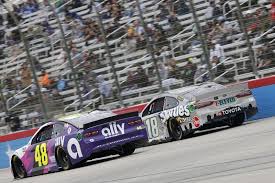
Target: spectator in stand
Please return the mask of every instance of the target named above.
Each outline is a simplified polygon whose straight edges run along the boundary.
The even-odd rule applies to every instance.
[[[73,0],[71,4],[71,5],[73,9],[78,8],[84,5],[82,4],[81,0]]]
[[[172,59],[170,61],[169,59],[168,66],[168,78],[172,78],[179,79],[181,78],[180,69],[178,68],[176,60]]]
[[[56,85],[57,87],[57,91],[60,92],[66,90],[67,86],[67,82],[64,77],[65,76],[58,76],[58,80]]]
[[[161,2],[158,7],[158,10],[160,10],[160,14],[159,15],[161,20],[165,20],[169,14],[169,10],[168,7],[167,7],[165,2]]]
[[[189,11],[189,8],[186,3],[186,0],[179,0],[175,5],[175,10],[176,14],[181,15],[183,15],[189,13],[190,9]]]
[[[43,28],[43,32],[47,34],[43,34],[49,36],[53,34],[54,32],[54,28],[51,27],[47,21],[43,21],[45,22],[41,22],[43,23],[41,24]]]
[[[39,10],[39,5],[37,1],[35,0],[27,0],[27,2],[25,2],[21,10],[21,14],[23,14],[27,15],[35,12]]]
[[[166,80],[168,78],[168,74],[169,70],[168,69],[167,64],[161,63],[163,62],[158,62],[158,68],[161,79],[162,80]]]
[[[205,63],[204,65],[200,65],[198,66],[194,76],[194,82],[195,84],[200,83],[201,83],[205,82],[209,80],[209,75],[207,73],[207,66]]]
[[[217,41],[213,41],[208,44],[210,52],[210,60],[215,56],[217,56],[219,60],[224,60],[225,58],[223,47],[219,44],[215,42]]]
[[[93,30],[88,27],[90,26],[86,26],[84,32],[84,40],[87,42],[91,40],[96,38],[96,34]]]
[[[52,82],[50,78],[49,77],[48,73],[44,70],[43,69],[39,78],[39,83],[41,87],[48,89],[50,89]]]
[[[27,63],[26,62],[24,63],[23,64],[20,70],[21,79],[22,87],[23,89],[31,85],[32,83],[32,78],[31,69],[29,68]]]
[[[130,52],[130,53],[136,50],[137,45],[136,34],[133,26],[131,25],[130,24],[127,28],[126,44],[127,46],[128,52]]]
[[[171,30],[173,35],[176,34],[181,31],[183,26],[180,24],[180,22],[177,17],[175,13],[173,12],[171,13],[170,14],[170,15],[168,19],[169,25],[170,23]]]
[[[210,5],[207,9],[205,15],[208,20],[218,17],[223,15],[223,13],[220,6],[218,5],[216,5],[215,0],[210,0]]]
[[[228,30],[224,29],[221,22],[219,22],[216,20],[215,22],[214,20],[214,25],[212,31],[207,35],[213,40],[217,40],[215,41],[223,42],[225,37],[226,37],[227,31]]]
[[[113,19],[117,21],[122,17],[121,7],[119,3],[115,1],[114,1],[111,6],[111,18],[115,18]]]
[[[139,88],[148,86],[149,85],[149,81],[148,77],[145,72],[146,71],[142,68],[143,67],[139,65],[137,68],[137,70],[135,76],[137,85]]]
[[[273,50],[274,50],[274,46],[273,46],[269,43],[268,43],[263,46],[259,48],[258,49],[258,54],[257,52],[258,58],[258,68],[261,69],[265,69],[271,66],[274,66],[275,62],[275,54]]]
[[[211,59],[212,69],[211,71],[214,77],[217,78],[218,76],[218,79],[216,81],[220,83],[227,83],[228,81],[224,76],[220,76],[226,72],[226,69],[224,64],[220,62],[219,58],[217,56],[213,56],[212,61]]]
[[[127,73],[127,78],[125,84],[126,85],[124,91],[126,90],[126,91],[130,90],[135,89],[137,88],[135,75],[133,71],[131,70],[130,69]]]
[[[12,36],[12,32],[8,31],[7,31],[4,36],[5,43],[7,46],[11,46],[15,44],[15,42]]]
[[[184,79],[185,83],[190,84],[194,83],[193,82],[193,79],[196,71],[197,69],[196,63],[195,65],[192,61],[192,58],[189,58],[186,65],[184,66],[182,74],[182,78]]]
[[[112,85],[106,81],[105,80],[102,75],[98,75],[96,78],[97,83],[98,87],[98,89],[100,93],[104,98],[108,98],[112,96]]]

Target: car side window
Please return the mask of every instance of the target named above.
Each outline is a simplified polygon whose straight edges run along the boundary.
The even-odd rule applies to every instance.
[[[62,123],[56,123],[55,125],[54,123],[53,129],[52,138],[55,138],[61,136],[64,132],[64,124]]]
[[[40,131],[34,138],[32,142],[32,144],[38,143],[49,140],[52,138],[53,126],[54,125],[48,125],[50,126],[46,126],[40,130]]]
[[[177,99],[173,97],[166,97],[165,99],[165,103],[164,110],[170,109],[175,107],[179,105],[179,103]]]
[[[149,105],[147,107],[144,111],[142,116],[146,116],[152,114],[157,113],[162,111],[164,106],[164,97],[160,98],[159,98],[155,100]]]

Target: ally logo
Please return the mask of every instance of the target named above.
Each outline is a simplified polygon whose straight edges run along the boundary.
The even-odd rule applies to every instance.
[[[125,132],[125,125],[123,122],[120,126],[120,124],[116,124],[116,122],[111,122],[113,123],[109,123],[109,126],[102,129],[101,132],[104,137],[110,137],[120,135],[120,134],[124,134]]]

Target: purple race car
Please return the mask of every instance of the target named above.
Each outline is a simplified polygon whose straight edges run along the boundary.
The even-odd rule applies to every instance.
[[[27,145],[15,151],[11,159],[11,170],[15,178],[21,178],[58,171],[60,169],[67,170],[90,159],[117,154],[124,156],[132,154],[135,150],[137,144],[147,142],[148,138],[147,137],[146,127],[137,113],[130,113],[118,115],[108,111],[92,111],[94,112],[79,115],[79,116],[68,119],[65,118],[64,121],[53,121],[41,126],[31,139]]]

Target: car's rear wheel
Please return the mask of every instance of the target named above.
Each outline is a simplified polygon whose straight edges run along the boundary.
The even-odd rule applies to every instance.
[[[120,152],[119,153],[120,156],[127,156],[133,154],[136,148],[134,144],[130,143],[126,144],[122,146],[122,151]]]
[[[68,155],[64,150],[62,147],[57,147],[56,152],[56,156],[57,164],[64,170],[68,170],[72,168],[73,167],[71,163]]]
[[[171,119],[170,121],[169,119],[168,125],[168,129],[170,136],[172,139],[173,140],[180,140],[185,136],[183,135],[188,135],[186,134],[184,134],[184,133],[180,125],[175,119]]]
[[[243,124],[245,120],[245,113],[241,113],[239,114],[238,114],[234,117],[230,119],[231,121],[230,125],[228,126],[233,127],[239,126]]]
[[[13,156],[12,159],[12,165],[14,176],[14,178],[19,178],[21,179],[26,177],[27,175],[26,171],[22,162],[19,157],[15,156]]]

